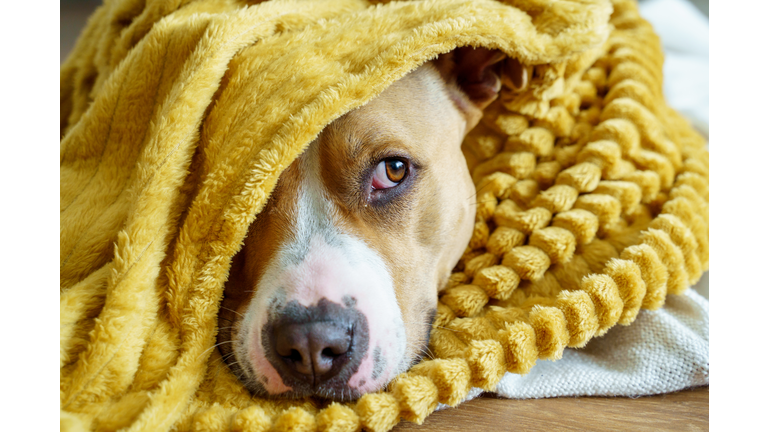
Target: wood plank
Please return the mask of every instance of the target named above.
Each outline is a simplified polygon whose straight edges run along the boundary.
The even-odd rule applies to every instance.
[[[705,431],[709,429],[709,387],[705,386],[673,393],[635,398],[617,397],[580,397],[525,400],[509,400],[486,395],[460,405],[459,407],[436,412],[429,416],[421,426],[402,421],[394,430],[398,432],[413,431],[469,431],[473,432],[522,430],[533,431],[631,430],[636,431]]]

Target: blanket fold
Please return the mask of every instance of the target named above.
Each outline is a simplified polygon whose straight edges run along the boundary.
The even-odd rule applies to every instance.
[[[379,2],[360,0],[274,0],[266,2],[227,0],[106,0],[90,19],[72,54],[61,67],[60,226],[60,393],[62,430],[389,430],[402,418],[420,423],[439,403],[458,404],[473,386],[492,390],[506,371],[525,374],[538,358],[558,359],[566,346],[579,347],[618,324],[630,325],[640,308],[660,308],[668,293],[679,294],[708,268],[708,158],[702,139],[662,100],[660,46],[650,26],[638,17],[634,2],[621,0],[442,0]],[[523,93],[505,89],[464,143],[464,152],[478,189],[478,216],[473,237],[441,300],[430,346],[435,355],[394,381],[387,390],[344,404],[307,400],[265,400],[252,397],[229,371],[215,347],[216,318],[230,264],[254,218],[264,206],[281,173],[331,121],[371,100],[395,81],[430,59],[464,45],[499,49],[533,69],[531,84]]]

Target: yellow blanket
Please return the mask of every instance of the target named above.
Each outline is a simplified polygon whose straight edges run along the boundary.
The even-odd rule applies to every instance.
[[[659,308],[668,293],[680,293],[708,267],[708,157],[703,140],[664,101],[661,91],[661,53],[658,39],[629,0],[426,0],[372,5],[366,1],[107,0],[93,16],[61,70],[60,391],[62,430],[147,430],[322,431],[389,430],[402,418],[420,423],[440,402],[455,405],[475,386],[491,390],[505,372],[526,373],[538,358],[558,359],[566,346],[578,347],[617,324],[630,324],[640,308]],[[505,89],[463,145],[478,191],[475,233],[441,300],[430,346],[434,355],[394,381],[387,390],[344,404],[305,400],[264,400],[251,397],[224,365],[214,346],[217,310],[230,262],[281,173],[329,122],[372,99],[400,77],[439,54],[467,45],[499,49],[535,69],[529,89],[519,94]]]

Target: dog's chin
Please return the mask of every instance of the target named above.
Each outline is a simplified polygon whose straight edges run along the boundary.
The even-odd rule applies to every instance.
[[[234,362],[228,365],[231,370],[249,392],[255,396],[272,399],[292,399],[315,398],[338,402],[352,401],[361,398],[364,394],[376,392],[385,388],[398,374],[406,371],[423,359],[423,352],[427,348],[425,343],[424,348],[401,362],[402,367],[393,376],[377,385],[369,386],[363,391],[351,387],[346,384],[338,382],[324,384],[317,386],[311,386],[305,383],[297,382],[291,382],[292,386],[291,390],[276,394],[270,393],[265,387],[263,383],[253,377],[257,375],[249,363],[246,372],[239,362]]]
[[[352,401],[357,399],[367,392],[361,392],[346,386],[339,388],[333,388],[326,386],[321,386],[315,389],[296,389],[275,395],[267,392],[262,385],[257,383],[252,386],[247,386],[248,390],[253,394],[257,396],[273,399],[296,399],[315,398],[338,402],[343,402]]]

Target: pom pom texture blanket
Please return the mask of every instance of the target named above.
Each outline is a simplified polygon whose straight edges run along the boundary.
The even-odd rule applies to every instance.
[[[356,431],[389,431],[401,418],[419,423],[441,403],[456,405],[473,386],[492,391],[505,372],[526,374],[538,359],[559,359],[566,347],[578,348],[617,325],[631,325],[640,308],[659,309],[669,294],[680,294],[708,268],[708,156],[703,139],[663,101],[660,42],[630,0],[467,0],[380,2],[353,0],[243,2],[232,0],[108,0],[94,14],[61,71],[60,218],[60,394],[62,430]],[[506,87],[462,145],[477,190],[477,215],[473,237],[441,297],[429,347],[433,355],[394,380],[385,391],[366,395],[354,402],[329,404],[318,400],[266,400],[252,397],[231,373],[214,346],[218,307],[231,260],[282,172],[329,122],[371,100],[396,80],[437,55],[468,45],[502,50],[533,70],[529,87],[520,93]]]

